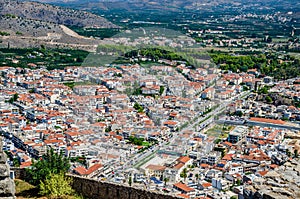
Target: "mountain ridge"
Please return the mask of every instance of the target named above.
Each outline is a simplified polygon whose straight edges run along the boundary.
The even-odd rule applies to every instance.
[[[65,7],[69,7],[76,8],[84,10],[106,10],[115,9],[132,11],[133,10],[140,11],[144,9],[149,10],[181,11],[186,10],[190,11],[197,10],[209,10],[213,9],[217,7],[230,7],[230,6],[238,8],[249,7],[259,10],[263,7],[266,7],[266,9],[273,9],[281,5],[288,5],[287,8],[295,8],[299,7],[300,3],[293,0],[229,0],[216,0],[212,1],[208,0],[33,0],[36,1],[58,5],[61,5]]]
[[[67,27],[68,26],[90,27],[103,28],[117,28],[119,27],[100,16],[91,13],[67,8],[60,8],[60,7],[42,3],[34,2],[23,2],[12,0],[0,0],[0,47],[5,47],[9,46],[15,48],[19,48],[38,47],[42,45],[55,48],[66,48],[81,49],[91,51],[95,51],[96,47],[101,41],[96,39],[84,37],[79,35]]]
[[[117,26],[102,17],[88,12],[66,8],[63,8],[56,6],[48,4],[36,2],[23,1],[9,0],[0,0],[0,15],[10,14],[29,19],[38,20],[59,24],[70,26],[92,27],[103,28],[117,28]]]

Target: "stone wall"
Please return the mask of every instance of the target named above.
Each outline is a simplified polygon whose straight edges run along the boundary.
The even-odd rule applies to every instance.
[[[157,193],[131,187],[123,185],[106,182],[98,181],[91,179],[84,178],[76,176],[71,175],[69,176],[73,178],[73,182],[72,186],[77,192],[90,199],[177,199],[178,197],[167,195],[161,193]]]
[[[2,138],[0,135],[0,198],[3,199],[14,199],[15,197],[15,186],[14,182],[10,177],[10,169],[8,164],[7,163],[7,158],[5,153],[3,152],[2,147]]]
[[[124,185],[106,182],[94,180],[95,179],[89,179],[73,175],[69,175],[72,179],[72,187],[76,192],[81,194],[87,198],[92,199],[177,199],[178,197],[167,195],[160,193],[152,192]],[[14,168],[10,168],[14,171],[15,178],[20,179],[25,179],[26,175],[26,170],[24,169],[12,167]]]
[[[11,166],[11,171],[15,172],[14,173],[14,178],[19,179],[25,180],[26,178],[26,170],[24,168],[12,167]]]

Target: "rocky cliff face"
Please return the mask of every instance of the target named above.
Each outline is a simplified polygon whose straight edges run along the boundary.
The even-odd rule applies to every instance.
[[[0,198],[3,199],[15,199],[15,185],[13,180],[11,179],[10,178],[10,171],[9,166],[7,163],[6,154],[3,152],[2,147],[2,139],[0,136]]]

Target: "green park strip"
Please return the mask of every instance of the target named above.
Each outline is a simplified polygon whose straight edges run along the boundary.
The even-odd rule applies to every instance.
[[[154,158],[155,157],[156,151],[152,153],[148,156],[144,158],[140,161],[138,162],[134,165],[133,166],[133,167],[138,169],[139,168],[147,162]]]

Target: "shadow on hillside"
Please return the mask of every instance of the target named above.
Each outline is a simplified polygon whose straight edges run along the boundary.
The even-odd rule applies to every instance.
[[[16,194],[16,197],[33,198],[40,197],[39,193],[38,195],[39,190],[37,188],[33,188],[31,189],[22,191]]]
[[[35,198],[40,197],[38,188],[24,181],[20,180],[16,179],[18,180],[15,180],[16,192],[16,197],[25,198]]]

